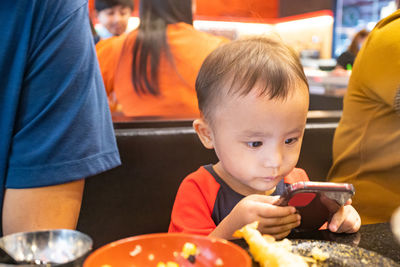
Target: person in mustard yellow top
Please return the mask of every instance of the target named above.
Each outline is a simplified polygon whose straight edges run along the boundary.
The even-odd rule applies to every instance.
[[[344,108],[342,117],[334,137],[333,148],[333,165],[328,175],[329,180],[336,182],[349,182],[355,186],[356,192],[353,200],[353,204],[360,214],[364,224],[383,222],[389,221],[392,214],[396,207],[400,206],[400,9],[396,12],[380,21],[370,34],[363,47],[357,56],[349,83],[348,90],[344,98]]]
[[[140,8],[139,12],[140,22],[138,29],[127,34],[101,41],[97,44],[96,48],[101,70],[109,99],[110,109],[122,111],[124,115],[132,117],[194,118],[199,115],[194,85],[197,74],[203,61],[210,52],[220,45],[229,41],[228,39],[211,35],[194,29],[192,25],[192,0],[145,0],[140,2]]]

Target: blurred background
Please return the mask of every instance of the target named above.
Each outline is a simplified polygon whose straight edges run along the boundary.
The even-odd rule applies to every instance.
[[[212,1],[202,0],[197,0],[194,18],[194,24],[195,28],[225,36],[231,39],[235,39],[244,35],[252,34],[275,33],[280,35],[284,41],[291,45],[300,53],[303,58],[324,59],[337,58],[350,44],[353,36],[362,29],[371,30],[380,19],[388,15],[396,10],[396,0],[267,0],[250,0],[246,1],[238,0],[216,0]],[[138,14],[139,0],[133,0],[135,8],[129,21],[128,30],[134,30],[139,23]],[[90,11],[94,10],[94,0],[89,0]],[[91,13],[92,21],[97,24],[96,18]]]
[[[198,30],[226,37],[232,40],[249,35],[267,34],[276,36],[292,47],[298,52],[310,85],[310,110],[341,110],[343,97],[346,90],[354,58],[362,44],[362,40],[353,44],[355,50],[349,65],[346,59],[342,64],[338,58],[349,51],[356,34],[361,31],[370,32],[379,20],[387,16],[396,10],[396,0],[390,0],[253,0],[216,0],[212,1],[198,0],[195,2],[194,19],[194,27]],[[137,28],[139,24],[139,0],[131,0],[135,3],[127,27],[128,32]],[[89,0],[92,21],[95,27],[99,26],[98,18],[95,13],[95,0]],[[114,117],[114,121],[119,119]]]

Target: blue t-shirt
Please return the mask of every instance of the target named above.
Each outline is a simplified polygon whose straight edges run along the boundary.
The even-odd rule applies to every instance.
[[[2,205],[5,188],[29,188],[59,184],[84,178],[117,166],[120,162],[105,92],[96,56],[89,21],[87,0],[30,0],[28,1],[0,1],[0,31],[1,35],[0,48],[0,184],[0,209]]]

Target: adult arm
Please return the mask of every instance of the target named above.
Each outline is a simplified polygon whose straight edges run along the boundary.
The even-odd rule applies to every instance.
[[[82,196],[84,185],[84,179],[64,184],[44,187],[25,189],[7,189],[5,193],[3,215],[3,235],[19,232],[32,231],[43,229],[75,229],[78,220],[81,204]]]
[[[66,1],[45,0],[28,2],[33,6],[27,10],[37,15],[27,14],[24,23],[31,25],[23,29],[31,29],[27,47],[23,80],[18,88],[18,105],[14,117],[4,185],[6,189],[3,206],[3,224],[5,233],[31,229],[74,228],[79,214],[84,183],[82,179],[112,168],[120,164],[113,128],[91,34],[86,1],[80,0]]]

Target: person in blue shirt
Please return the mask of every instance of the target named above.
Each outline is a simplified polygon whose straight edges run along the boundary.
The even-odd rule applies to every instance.
[[[42,229],[67,228],[71,229],[75,228],[79,214],[85,178],[119,165],[120,161],[104,88],[97,61],[89,23],[87,0],[31,0],[29,1],[0,1],[0,31],[2,35],[0,46],[0,193],[3,234]]]

